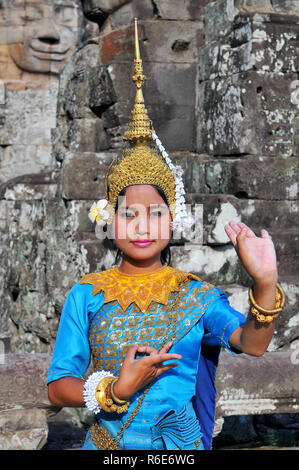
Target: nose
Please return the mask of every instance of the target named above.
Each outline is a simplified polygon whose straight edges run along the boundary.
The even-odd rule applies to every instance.
[[[56,28],[54,22],[48,19],[43,22],[43,24],[40,29],[40,33],[38,34],[38,38],[41,42],[50,46],[58,44],[60,41],[60,37],[59,33]]]
[[[146,215],[144,216],[140,216],[139,215],[137,225],[136,227],[136,231],[139,235],[143,235],[147,233],[148,229],[148,221]]]

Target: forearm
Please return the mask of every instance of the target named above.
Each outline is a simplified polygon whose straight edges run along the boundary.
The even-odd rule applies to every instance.
[[[63,377],[63,378],[56,380],[52,382],[48,385],[48,396],[50,401],[54,406],[69,407],[84,407],[83,391],[85,382],[83,380],[73,377]]]
[[[246,353],[261,356],[266,350],[272,338],[274,331],[274,321],[262,323],[257,321],[255,316],[249,313],[245,324],[242,329],[240,336],[240,342],[241,350]],[[274,274],[272,278],[264,280],[254,281],[253,289],[253,295],[257,304],[262,307],[270,310],[275,307],[275,299],[277,278]]]

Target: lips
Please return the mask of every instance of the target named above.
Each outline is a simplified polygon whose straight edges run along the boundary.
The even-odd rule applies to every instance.
[[[31,50],[33,55],[42,60],[48,60],[61,61],[65,60],[65,58],[69,50],[69,46],[63,45],[59,45],[59,47],[55,46],[44,46],[39,42],[37,40],[33,40],[30,45]]]
[[[135,240],[137,241],[133,241],[133,243],[135,246],[142,247],[146,247],[152,244],[153,242],[150,240]]]

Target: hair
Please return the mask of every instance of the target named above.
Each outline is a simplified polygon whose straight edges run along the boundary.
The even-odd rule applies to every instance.
[[[161,251],[160,257],[162,265],[169,265],[171,264],[171,260],[170,241],[167,246]],[[164,192],[159,186],[153,184],[150,186],[153,186],[167,205],[169,208],[169,204],[166,196]],[[118,264],[121,258],[121,251],[116,245],[114,240],[112,240],[112,245],[114,249],[117,249],[115,260],[115,264]],[[123,188],[119,194],[118,196],[124,196],[128,187],[128,186],[124,188]],[[118,199],[119,201],[118,197],[117,200],[115,209],[115,213],[117,212],[118,208]]]

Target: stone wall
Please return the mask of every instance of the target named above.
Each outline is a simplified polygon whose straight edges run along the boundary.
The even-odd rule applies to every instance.
[[[0,251],[1,255],[0,280],[1,313],[0,322],[0,338],[7,348],[31,352],[48,349],[57,327],[57,314],[49,296],[49,286],[47,281],[48,263],[50,255],[47,246],[47,224],[44,213],[58,210],[54,207],[59,201],[52,202],[56,195],[59,170],[52,154],[51,130],[56,127],[57,95],[60,75],[76,49],[98,30],[97,26],[84,18],[80,0],[38,0],[30,1],[10,0],[1,2],[0,11],[0,204]]]
[[[278,353],[298,346],[298,171],[299,123],[298,2],[290,0],[196,0],[131,0],[96,0],[68,1],[78,14],[78,21],[83,21],[81,7],[85,15],[83,40],[80,27],[73,25],[75,36],[66,61],[59,70],[50,64],[48,70],[35,69],[38,64],[21,60],[33,47],[20,30],[27,24],[19,9],[22,2],[2,2],[0,38],[0,227],[1,239],[0,294],[1,300],[0,339],[7,351],[22,353],[52,353],[60,314],[67,292],[78,279],[87,272],[105,269],[113,265],[115,253],[97,238],[87,215],[92,202],[103,197],[105,172],[112,158],[121,151],[134,99],[134,89],[131,79],[133,68],[133,17],[139,17],[140,49],[147,81],[144,92],[147,108],[156,131],[173,160],[184,167],[187,203],[203,205],[203,231],[197,234],[197,244],[174,240],[171,249],[173,266],[190,271],[226,290],[233,306],[246,313],[249,281],[222,227],[231,219],[245,222],[259,234],[262,227],[269,231],[277,249],[279,280],[286,292],[287,305],[277,325],[269,351]],[[54,16],[50,29],[39,41],[52,47],[59,44]],[[11,38],[7,33],[16,17],[15,37]],[[53,2],[41,0],[36,2],[49,9]],[[30,38],[40,38],[33,27]]]

